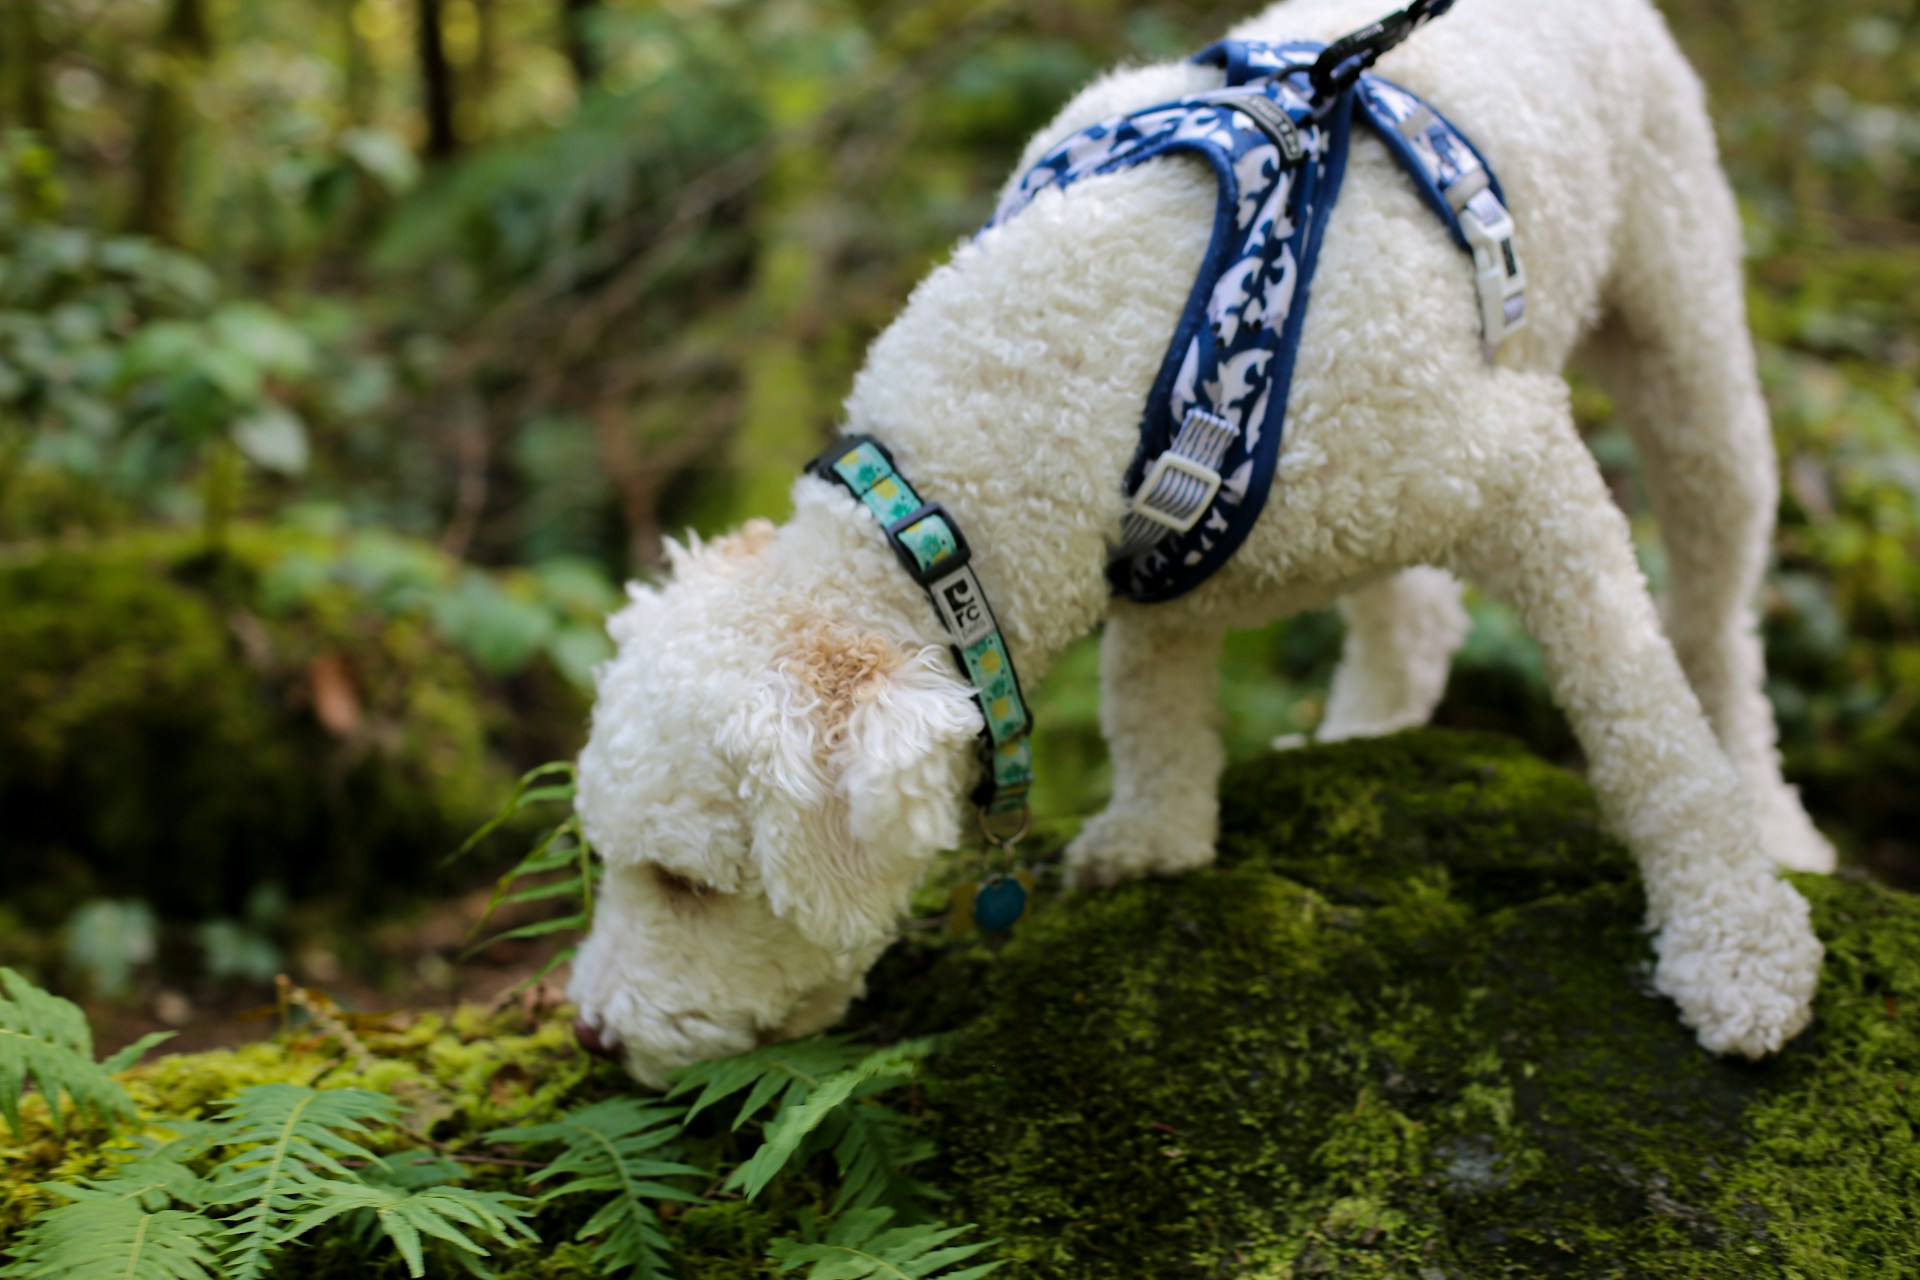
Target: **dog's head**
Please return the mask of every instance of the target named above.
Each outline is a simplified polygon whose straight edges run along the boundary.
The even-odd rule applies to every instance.
[[[576,960],[568,993],[578,1007],[583,1042],[613,1050],[635,1077],[656,1087],[673,1067],[819,1029],[839,1018],[889,937],[927,861],[954,842],[978,711],[936,650],[919,650],[839,621],[780,592],[765,565],[775,530],[757,522],[708,546],[672,550],[673,578],[663,589],[630,587],[631,603],[608,624],[619,652],[600,672],[591,735],[579,761],[578,808],[585,831],[607,866],[593,927]]]

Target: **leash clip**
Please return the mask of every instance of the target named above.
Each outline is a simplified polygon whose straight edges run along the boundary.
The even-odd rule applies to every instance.
[[[1308,77],[1316,100],[1328,101],[1344,92],[1384,54],[1401,43],[1419,26],[1451,8],[1453,0],[1415,0],[1405,8],[1330,43],[1309,70]]]

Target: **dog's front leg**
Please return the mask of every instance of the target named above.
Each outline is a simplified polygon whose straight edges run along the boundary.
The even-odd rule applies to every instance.
[[[1065,853],[1069,882],[1079,887],[1106,886],[1151,875],[1172,875],[1204,865],[1213,860],[1218,816],[1217,788],[1225,760],[1220,738],[1217,684],[1222,631],[1212,627],[1198,628],[1176,607],[1121,604],[1116,605],[1102,635],[1101,721],[1113,766],[1113,795],[1107,810],[1090,821]]]
[[[1549,681],[1586,750],[1591,780],[1610,824],[1635,854],[1645,885],[1650,926],[1657,928],[1655,987],[1675,1000],[1705,1048],[1755,1057],[1777,1050],[1808,1022],[1822,949],[1810,926],[1808,905],[1763,856],[1750,806],[1665,636],[1630,546],[1627,526],[1575,430],[1561,387],[1518,376],[1505,384],[1532,429],[1503,460],[1499,484],[1459,552],[1459,565],[1484,586],[1512,601],[1543,650]]]

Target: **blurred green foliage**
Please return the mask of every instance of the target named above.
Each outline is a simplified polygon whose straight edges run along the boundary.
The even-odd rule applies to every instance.
[[[0,589],[2,865],[43,867],[0,893],[51,885],[106,898],[151,892],[172,910],[233,920],[250,882],[298,864],[288,890],[355,882],[376,859],[438,855],[441,825],[470,818],[508,767],[571,752],[614,581],[655,569],[664,536],[782,512],[793,471],[829,434],[865,347],[921,275],[984,217],[1021,144],[1081,82],[1113,61],[1175,57],[1207,41],[1251,7],[1175,0],[920,0],[338,0],[42,0],[0,28]],[[1920,285],[1920,47],[1905,0],[1665,0],[1672,27],[1705,78],[1752,248],[1750,304],[1785,477],[1778,560],[1763,606],[1789,771],[1851,852],[1895,874],[1920,877]],[[1222,704],[1234,753],[1314,728],[1339,638],[1338,621],[1314,616],[1231,641]],[[1481,604],[1442,719],[1513,732],[1560,759],[1574,754],[1527,639],[1503,609]],[[1070,653],[1038,694],[1042,822],[1063,830],[1103,799],[1092,644]],[[1657,582],[1660,565],[1631,453],[1603,398],[1583,389],[1577,400]],[[358,755],[317,718],[311,664],[344,653],[379,735]],[[219,868],[159,884],[135,866],[164,852]]]
[[[430,883],[435,867],[490,810],[510,776],[503,762],[566,750],[585,707],[583,692],[562,675],[567,663],[583,668],[605,643],[589,625],[609,602],[561,576],[491,575],[376,530],[353,536],[241,524],[216,556],[193,534],[154,532],[0,558],[0,773],[0,809],[8,813],[0,894],[29,920],[56,921],[78,898],[136,894],[173,919],[240,918],[246,928],[200,939],[218,969],[253,970],[246,939],[272,922],[258,886],[273,882],[302,900],[371,905]]]

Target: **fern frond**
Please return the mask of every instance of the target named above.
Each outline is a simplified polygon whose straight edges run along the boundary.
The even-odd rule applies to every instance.
[[[538,1196],[541,1203],[588,1192],[605,1199],[598,1210],[576,1233],[576,1239],[594,1241],[592,1261],[607,1271],[625,1269],[640,1280],[667,1276],[664,1267],[672,1249],[653,1204],[660,1201],[698,1202],[700,1196],[662,1179],[711,1178],[707,1171],[669,1158],[686,1118],[679,1108],[651,1106],[636,1099],[619,1098],[576,1109],[549,1124],[495,1131],[486,1135],[487,1141],[519,1145],[562,1144],[562,1154],[530,1180],[537,1183],[561,1178]]]
[[[450,863],[468,853],[523,809],[536,804],[552,801],[572,801],[575,790],[575,768],[570,761],[555,761],[538,766],[523,775],[502,807],[466,840],[446,861]],[[543,786],[539,785],[543,780],[556,776],[563,778],[563,782]]]
[[[0,1112],[15,1135],[21,1132],[19,1101],[30,1080],[46,1100],[56,1132],[65,1130],[60,1098],[64,1092],[74,1113],[91,1113],[104,1127],[135,1116],[135,1105],[111,1073],[123,1069],[170,1033],[150,1035],[100,1064],[93,1061],[91,1031],[79,1007],[33,985],[12,969],[0,968]]]
[[[994,1260],[953,1270],[991,1247],[994,1241],[959,1244],[952,1243],[972,1229],[972,1223],[954,1229],[934,1224],[887,1228],[891,1210],[877,1208],[851,1211],[835,1221],[824,1240],[814,1240],[810,1229],[803,1230],[804,1239],[781,1238],[772,1242],[768,1252],[782,1273],[809,1266],[805,1280],[979,1280],[1002,1265]]]
[[[544,832],[531,850],[499,878],[483,910],[469,930],[463,960],[501,941],[533,938],[566,931],[586,932],[591,926],[595,894],[603,868],[595,860],[577,815],[570,814]],[[571,803],[575,794],[575,774],[572,762],[560,761],[540,766],[523,775],[503,807],[465,842],[448,861],[463,856],[520,811],[542,803]],[[579,910],[564,916],[530,923],[473,942],[501,905],[516,905],[564,897],[578,899]],[[571,947],[510,990],[509,996],[538,983],[574,953]],[[569,874],[524,888],[515,887],[530,877],[565,871]]]
[[[176,1201],[196,1206],[200,1198],[201,1182],[185,1163],[161,1153],[135,1159],[114,1167],[104,1176],[72,1184],[56,1183],[42,1184],[43,1188],[74,1202],[110,1200],[134,1203],[149,1211],[164,1209]]]
[[[937,1150],[931,1141],[911,1131],[907,1117],[877,1104],[846,1107],[836,1121],[820,1129],[821,1147],[831,1151],[841,1181],[832,1203],[832,1212],[885,1206],[915,1217],[923,1216],[925,1202],[947,1200],[947,1194],[911,1176],[908,1168],[931,1157]]]
[[[0,1273],[9,1280],[212,1280],[220,1274],[220,1266],[206,1239],[218,1231],[218,1224],[197,1213],[173,1209],[147,1210],[138,1198],[85,1197],[37,1216],[15,1244],[15,1261]],[[65,1193],[75,1189],[55,1184],[50,1188]]]
[[[866,1207],[886,1200],[908,1209],[929,1190],[900,1171],[904,1165],[926,1154],[906,1137],[903,1119],[867,1100],[912,1078],[918,1062],[931,1049],[928,1041],[914,1041],[867,1053],[811,1086],[787,1086],[783,1107],[766,1126],[764,1143],[730,1177],[727,1184],[754,1199],[782,1169],[821,1150],[832,1151],[842,1178],[836,1206]]]
[[[340,1162],[341,1157],[376,1162],[374,1154],[342,1134],[368,1134],[368,1123],[389,1123],[399,1115],[399,1103],[383,1095],[362,1089],[317,1090],[306,1086],[278,1083],[250,1087],[221,1103],[214,1145],[231,1153],[206,1177],[204,1203],[208,1209],[237,1208],[225,1221],[224,1258],[231,1280],[254,1280],[263,1273],[269,1253],[285,1240],[287,1225],[362,1186],[354,1172]]]
[[[736,1056],[699,1063],[678,1070],[673,1076],[674,1084],[668,1095],[670,1099],[700,1090],[687,1112],[688,1121],[711,1105],[746,1089],[748,1093],[732,1124],[736,1130],[772,1102],[778,1101],[783,1109],[801,1103],[827,1080],[862,1063],[872,1051],[848,1043],[845,1037],[823,1036],[768,1045]]]
[[[411,1192],[380,1185],[329,1183],[324,1201],[286,1224],[275,1243],[285,1244],[344,1214],[364,1210],[371,1213],[380,1230],[396,1245],[412,1277],[424,1276],[423,1236],[440,1239],[476,1258],[488,1257],[488,1250],[469,1237],[469,1230],[509,1247],[517,1238],[530,1241],[539,1239],[520,1206],[529,1203],[523,1196],[444,1186]]]

